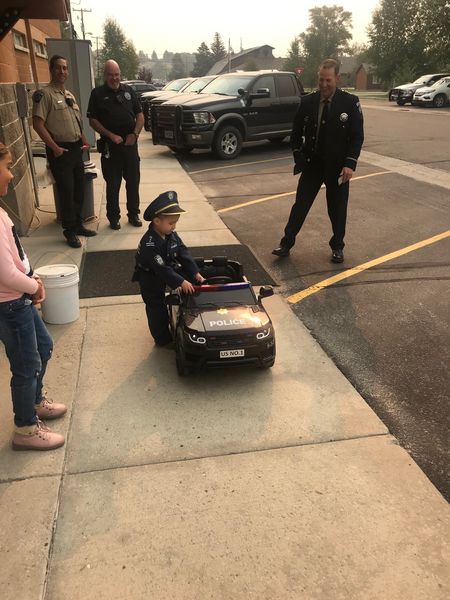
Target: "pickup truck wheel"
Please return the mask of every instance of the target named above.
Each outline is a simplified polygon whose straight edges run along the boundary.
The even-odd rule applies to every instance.
[[[446,100],[446,99],[445,95],[441,94],[438,94],[433,100],[433,106],[436,108],[440,108],[444,107]]]
[[[169,146],[169,149],[173,152],[177,154],[181,154],[181,155],[185,154],[189,154],[193,149],[193,147],[188,147],[190,146],[180,148],[172,146]]]
[[[219,158],[227,160],[236,158],[240,152],[242,147],[242,136],[239,130],[236,127],[230,126],[225,126],[219,130],[214,139],[212,148],[215,155]]]
[[[404,100],[397,100],[397,104],[400,106],[404,106],[406,103],[406,101]]]

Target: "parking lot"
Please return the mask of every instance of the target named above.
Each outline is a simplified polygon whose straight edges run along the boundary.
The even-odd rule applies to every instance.
[[[248,144],[236,161],[218,162],[206,151],[197,151],[179,160],[239,240],[250,247],[278,284],[278,292],[291,300],[293,310],[339,367],[443,494],[450,498],[449,461],[447,442],[449,419],[447,406],[450,383],[448,347],[450,336],[447,302],[450,276],[449,198],[450,146],[448,131],[450,109],[424,109],[406,106],[401,108],[386,101],[363,100],[366,138],[363,155],[351,186],[344,266],[329,263],[330,226],[326,212],[325,195],[321,190],[289,259],[276,259],[270,252],[278,243],[295,196],[297,178],[292,176],[292,161],[288,142],[276,147],[268,143]],[[299,292],[357,266],[355,273],[306,297],[298,297]],[[359,266],[376,259],[377,265],[361,271]],[[405,175],[402,166],[408,164],[415,178]],[[386,255],[399,251],[397,257],[386,260]],[[374,155],[386,157],[382,162],[372,160]]]

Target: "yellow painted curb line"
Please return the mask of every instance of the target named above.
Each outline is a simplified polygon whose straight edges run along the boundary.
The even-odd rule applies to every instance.
[[[279,198],[291,195],[296,193],[295,189],[294,191],[278,194],[257,199],[236,205],[221,209],[217,210],[218,214],[224,213],[241,208],[273,199]],[[391,171],[383,171],[352,178],[351,182],[364,179],[371,177],[394,173]],[[322,188],[326,187],[323,184],[321,187]]]
[[[446,238],[450,237],[450,230],[442,233],[417,243],[398,250],[350,269],[342,272],[311,286],[300,292],[294,294],[288,297],[288,302],[292,304],[296,304],[305,298],[320,291],[325,288],[331,285],[348,278],[370,268],[383,263],[389,261],[413,251],[427,246],[442,240]]]

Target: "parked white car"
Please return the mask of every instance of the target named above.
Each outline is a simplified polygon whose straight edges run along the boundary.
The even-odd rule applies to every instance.
[[[432,86],[419,88],[415,91],[412,102],[413,105],[431,105],[437,108],[440,108],[450,103],[450,77],[444,77],[433,84]]]

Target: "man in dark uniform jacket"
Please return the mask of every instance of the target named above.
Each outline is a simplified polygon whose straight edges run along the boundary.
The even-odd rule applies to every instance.
[[[291,143],[295,163],[294,174],[301,172],[295,200],[279,247],[273,250],[273,254],[282,257],[288,256],[290,251],[322,184],[325,183],[328,213],[332,226],[333,235],[329,242],[332,252],[331,258],[332,262],[342,263],[344,259],[343,253],[350,180],[356,168],[364,138],[363,127],[363,115],[358,97],[336,88],[339,80],[339,63],[329,58],[320,65],[318,82],[319,90],[304,97],[294,119]]]
[[[184,293],[194,293],[192,282],[201,283],[204,279],[199,272],[198,267],[181,239],[175,231],[176,224],[181,214],[186,212],[179,206],[176,191],[169,191],[161,194],[148,206],[144,213],[144,219],[151,222],[147,231],[140,241],[136,256],[136,263],[135,270],[132,280],[139,282],[142,297],[145,303],[149,328],[157,346],[165,346],[173,340],[169,328],[169,318],[168,311],[165,301],[165,292],[166,286],[172,289],[180,287]]]
[[[142,222],[139,218],[139,191],[140,171],[137,141],[143,126],[144,120],[140,102],[135,92],[130,86],[119,83],[121,78],[119,65],[113,59],[105,62],[104,72],[105,84],[95,88],[91,93],[87,113],[91,127],[100,134],[99,150],[101,154],[102,173],[106,182],[107,216],[111,228],[116,230],[120,229],[120,218],[119,195],[122,179],[124,177],[126,184],[127,210],[129,223],[136,227],[142,226]]]

